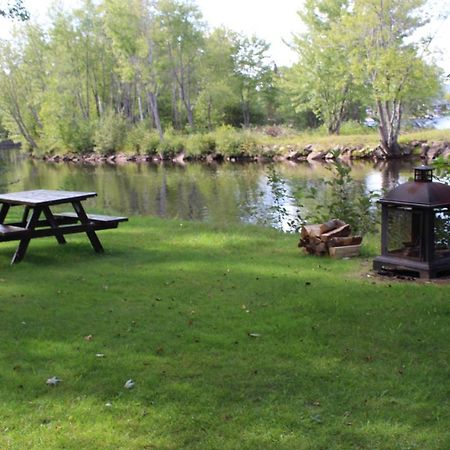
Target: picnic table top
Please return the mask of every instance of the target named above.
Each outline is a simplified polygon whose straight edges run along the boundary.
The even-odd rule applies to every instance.
[[[0,203],[5,203],[13,205],[25,205],[33,207],[40,205],[40,206],[71,202],[72,201],[81,201],[97,195],[97,192],[79,192],[73,191],[51,190],[46,190],[40,189],[38,190],[34,190],[0,194]]]

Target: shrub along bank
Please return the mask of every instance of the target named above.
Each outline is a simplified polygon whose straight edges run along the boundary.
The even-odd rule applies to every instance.
[[[92,161],[105,160],[120,162],[129,160],[133,161],[166,160],[318,160],[333,158],[337,150],[343,158],[354,159],[370,158],[380,159],[384,157],[378,146],[378,135],[374,132],[367,133],[367,129],[349,129],[349,133],[359,131],[360,134],[347,134],[336,136],[322,135],[320,130],[313,133],[299,133],[289,129],[277,127],[268,127],[251,130],[240,130],[227,126],[218,127],[214,132],[183,134],[168,129],[162,142],[156,133],[139,126],[126,133],[118,126],[113,133],[97,133],[96,144],[92,151],[70,151],[64,152],[53,149],[40,152],[37,156],[53,160],[87,160]],[[441,131],[435,130],[423,132],[409,133],[402,136],[401,141],[404,157],[413,154],[431,158],[450,154],[450,130]]]

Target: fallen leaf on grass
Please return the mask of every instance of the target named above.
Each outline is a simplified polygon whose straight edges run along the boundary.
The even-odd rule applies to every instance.
[[[57,386],[62,380],[55,376],[52,377],[48,379],[47,378],[46,384],[50,386]]]

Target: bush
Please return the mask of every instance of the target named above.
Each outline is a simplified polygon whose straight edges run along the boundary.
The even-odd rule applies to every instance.
[[[241,156],[257,156],[257,150],[258,144],[254,134],[253,135],[251,131],[244,130],[246,131],[241,132],[241,137],[240,150]]]
[[[325,167],[333,172],[333,176],[328,179],[321,179],[317,186],[310,186],[306,189],[306,193],[305,197],[314,200],[316,203],[315,209],[309,215],[305,216],[305,220],[312,223],[323,223],[333,218],[337,218],[342,220],[349,224],[354,232],[362,235],[376,232],[379,221],[379,209],[376,201],[380,196],[372,191],[367,192],[364,185],[353,178],[351,174],[351,168],[339,160],[339,152],[334,152],[335,157],[330,166]],[[304,194],[300,190],[300,194]]]
[[[147,124],[142,122],[129,129],[126,138],[124,146],[124,150],[129,153],[136,154],[143,154],[151,156],[157,154],[160,141],[158,133],[154,130],[149,129]]]
[[[195,158],[195,157],[204,156],[215,152],[216,147],[216,143],[214,137],[212,133],[203,134],[197,133],[188,136],[185,143],[185,148],[187,156]]]
[[[225,156],[233,157],[244,156],[251,156],[255,154],[256,147],[257,145],[255,137],[249,132],[245,131],[239,131],[227,125],[224,125],[216,129],[217,130],[211,135],[215,138],[217,152]]]
[[[184,149],[184,140],[182,136],[174,131],[172,128],[168,128],[164,135],[164,139],[159,143],[158,148],[160,154],[162,158],[167,159],[175,157],[177,154],[181,153]]]
[[[76,121],[74,120],[70,122],[61,121],[59,125],[59,137],[62,142],[62,146],[78,153],[86,153],[92,151],[94,146],[93,136],[94,124],[88,120],[80,120]],[[58,143],[54,143],[54,147],[59,147]]]
[[[112,111],[108,111],[100,120],[98,123],[94,133],[94,137],[95,151],[105,155],[112,154],[118,150],[122,149],[125,141],[127,125],[125,120],[121,115],[117,114]]]

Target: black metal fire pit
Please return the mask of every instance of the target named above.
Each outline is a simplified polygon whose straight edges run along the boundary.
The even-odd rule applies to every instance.
[[[433,182],[433,168],[426,166],[421,166],[414,169],[414,180],[401,185],[393,189],[380,201],[382,209],[381,255],[374,259],[373,265],[374,271],[405,271],[422,278],[432,278],[450,274],[450,186],[437,182]]]

